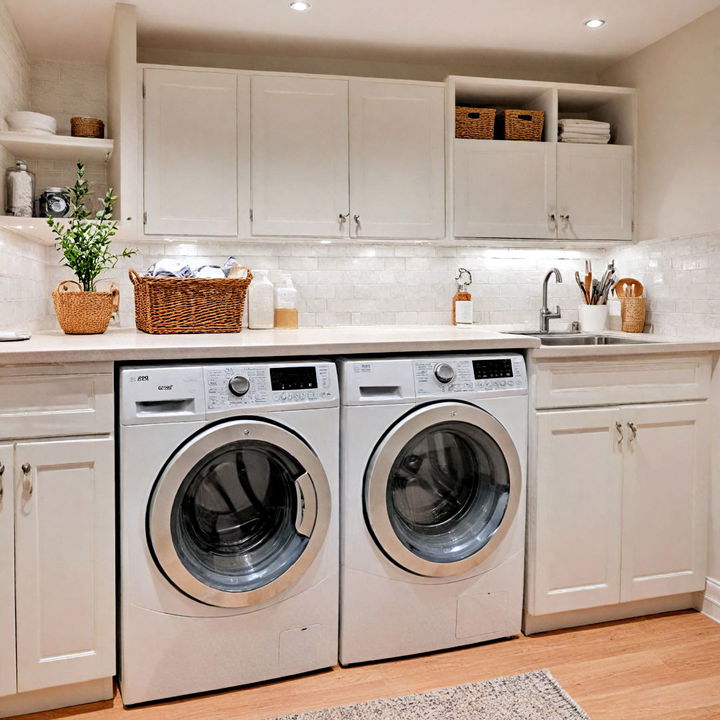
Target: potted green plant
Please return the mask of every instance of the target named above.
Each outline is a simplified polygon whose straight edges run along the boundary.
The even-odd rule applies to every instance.
[[[56,247],[63,257],[63,265],[73,271],[77,279],[60,283],[52,294],[58,321],[66,334],[98,334],[106,331],[113,313],[118,309],[119,293],[114,284],[108,292],[98,292],[96,285],[98,278],[104,271],[114,268],[120,258],[130,257],[137,252],[126,248],[116,254],[111,251],[112,238],[117,234],[118,223],[112,219],[112,210],[117,199],[111,187],[99,201],[99,208],[95,213],[88,207],[90,191],[85,175],[85,165],[77,162],[77,176],[73,186],[66,188],[71,206],[71,213],[68,218],[59,219],[51,217],[46,221],[56,237]]]

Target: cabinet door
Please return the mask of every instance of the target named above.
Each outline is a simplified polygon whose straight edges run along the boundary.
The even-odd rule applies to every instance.
[[[348,81],[319,78],[263,76],[252,78],[252,235],[273,236],[316,236],[347,237],[347,222],[341,220],[341,215],[348,219]]]
[[[444,87],[352,80],[350,86],[350,206],[352,218],[351,231],[354,237],[421,238],[440,238],[445,236],[445,137],[444,131],[445,101]]]
[[[16,590],[18,691],[22,692],[113,676],[115,667],[115,613],[113,441],[108,438],[21,443],[16,444]]]
[[[16,693],[16,653],[15,630],[15,590],[14,567],[14,528],[13,447],[9,445],[0,445],[0,697]]]
[[[557,201],[559,217],[559,237],[567,239],[619,240],[632,239],[633,199],[633,148],[628,146],[568,144],[557,143]]]
[[[620,418],[616,408],[537,413],[536,473],[530,495],[535,497],[535,513],[529,525],[531,591],[527,606],[531,614],[540,615],[618,603],[620,599],[622,448],[616,424]]]
[[[702,590],[705,585],[706,574],[710,463],[710,428],[707,402],[629,406],[622,408],[627,440],[623,508],[622,602]]]
[[[144,186],[145,234],[154,235],[233,236],[238,235],[238,77],[232,73],[154,69],[144,71],[145,96],[144,105]],[[248,80],[241,77],[241,89],[246,97],[241,98],[240,113],[249,113]],[[245,198],[245,212],[249,213],[249,200]],[[243,140],[249,145],[249,136]]]
[[[556,224],[553,218],[555,211],[556,161],[555,143],[537,142],[456,139],[454,161],[455,235],[459,237],[534,238],[556,238]]]

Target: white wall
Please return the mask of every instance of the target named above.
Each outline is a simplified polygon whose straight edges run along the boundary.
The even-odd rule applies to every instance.
[[[600,74],[604,83],[638,88],[639,137],[638,150],[639,178],[639,238],[655,239],[720,231],[720,7]]]
[[[36,329],[47,324],[47,289],[48,281],[47,264],[48,252],[47,248],[33,244],[10,233],[0,230],[0,329]],[[10,111],[30,108],[30,64],[3,0],[0,0],[0,128],[6,129],[4,117]],[[4,170],[14,163],[15,159],[0,146],[0,186],[3,215],[5,203]]]

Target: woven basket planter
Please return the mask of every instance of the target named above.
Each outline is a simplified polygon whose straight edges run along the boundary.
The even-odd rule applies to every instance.
[[[104,121],[95,118],[79,117],[71,117],[71,135],[75,137],[96,138],[104,138]]]
[[[106,331],[114,312],[118,311],[119,303],[119,290],[114,285],[108,292],[89,292],[83,291],[79,283],[72,281],[65,281],[58,284],[52,295],[58,321],[63,331],[67,334],[101,334]]]
[[[646,315],[646,301],[644,297],[625,297],[620,299],[621,305],[621,309],[622,331],[630,333],[640,333],[644,330]]]
[[[139,275],[134,269],[128,272],[134,287],[136,325],[139,330],[153,334],[198,333],[232,333],[241,331],[243,314],[247,291],[253,276],[249,268],[245,268],[246,278],[201,279],[197,278],[156,278]]]

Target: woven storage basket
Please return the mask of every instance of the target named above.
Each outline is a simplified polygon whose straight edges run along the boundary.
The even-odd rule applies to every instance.
[[[643,332],[645,324],[646,312],[646,302],[644,297],[626,297],[621,299],[621,309],[622,331],[632,333],[638,333]]]
[[[202,279],[188,278],[157,278],[141,276],[134,270],[128,271],[134,287],[136,327],[142,331],[153,334],[196,333],[229,333],[241,331],[243,314],[247,291],[253,277],[249,268],[244,268],[248,275],[244,278]]]
[[[75,137],[100,138],[104,138],[104,121],[95,118],[79,117],[71,117],[71,135]]]
[[[507,109],[498,111],[497,117],[498,133],[498,137],[507,140],[540,141],[542,137],[542,133],[544,122],[544,111]]]
[[[119,302],[119,290],[113,285],[108,292],[83,292],[80,284],[74,281],[66,281],[59,283],[52,295],[58,321],[65,334],[100,334],[106,331],[113,313],[118,310]]]
[[[496,110],[492,108],[480,108],[464,106],[456,106],[456,130],[455,137],[469,139],[494,139],[494,134]]]

